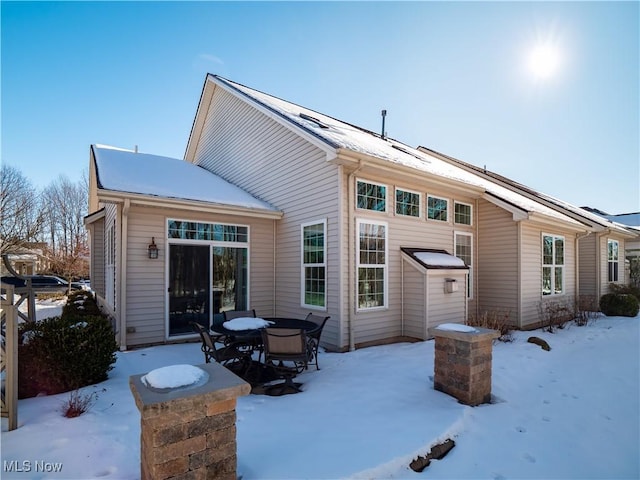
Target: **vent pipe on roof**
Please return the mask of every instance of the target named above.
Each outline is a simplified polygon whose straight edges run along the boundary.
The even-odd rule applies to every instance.
[[[134,148],[134,153],[138,153],[138,145],[135,145]]]
[[[381,111],[382,119],[382,128],[381,135],[382,139],[385,139],[386,135],[385,130],[385,120],[387,113],[386,109],[384,109]]]

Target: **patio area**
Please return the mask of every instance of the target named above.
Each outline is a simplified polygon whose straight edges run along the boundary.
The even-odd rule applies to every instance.
[[[539,332],[517,332],[513,343],[496,343],[493,350],[493,404],[467,408],[446,394],[433,390],[434,341],[367,348],[348,353],[321,353],[321,371],[312,368],[296,377],[302,384],[303,393],[278,397],[251,395],[237,399],[238,475],[244,479],[329,478],[637,478],[640,473],[637,453],[640,449],[639,414],[639,318],[601,318],[587,327],[570,326],[553,334]],[[82,390],[99,395],[90,411],[75,419],[62,418],[58,409],[68,394],[19,401],[19,429],[6,433],[6,418],[2,422],[2,461],[60,462],[63,466],[60,473],[48,473],[41,478],[139,478],[139,414],[129,390],[129,376],[169,365],[204,363],[198,342],[121,352],[108,381]],[[432,445],[452,437],[457,444],[445,459],[434,462],[420,475],[407,467],[415,456],[427,453]],[[525,341],[532,333],[545,339],[553,347],[549,353]],[[3,471],[3,478],[24,478],[24,473]]]

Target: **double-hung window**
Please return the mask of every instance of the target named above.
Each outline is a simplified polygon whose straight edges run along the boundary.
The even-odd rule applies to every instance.
[[[302,294],[301,302],[303,306],[322,309],[326,308],[326,221],[321,221],[302,225]]]
[[[358,220],[356,245],[357,243],[357,305],[359,310],[385,307],[387,303],[386,287],[387,269],[387,224],[362,220]]]
[[[619,282],[619,242],[615,240],[608,240],[608,282]]]
[[[552,235],[543,234],[542,241],[543,241],[542,252],[542,295],[558,295],[564,293],[564,287],[563,283],[564,273],[564,237]]]
[[[462,225],[472,225],[472,206],[466,203],[454,202],[454,223]]]
[[[455,256],[464,261],[469,268],[467,283],[467,297],[472,299],[473,285],[472,278],[473,266],[473,259],[472,255],[473,251],[472,240],[472,235],[469,233],[455,232]]]
[[[421,194],[398,188],[396,188],[396,199],[395,206],[397,215],[409,216],[413,217],[420,218],[420,214]]]
[[[436,220],[446,222],[448,221],[448,201],[449,200],[429,195],[427,198],[427,218],[432,220]]]
[[[357,183],[357,197],[356,202],[357,208],[367,210],[382,212],[386,212],[386,195],[387,187],[384,185],[358,180]]]

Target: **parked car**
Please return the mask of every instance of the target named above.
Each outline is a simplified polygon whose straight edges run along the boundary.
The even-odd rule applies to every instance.
[[[69,289],[69,283],[61,278],[56,276],[48,275],[35,275],[30,276],[34,290],[37,292],[48,293],[66,293]],[[0,280],[4,283],[10,284],[17,288],[22,288],[26,287],[26,281],[14,276],[2,276]],[[71,290],[79,290],[84,288],[78,284],[73,284],[77,282],[71,282]]]

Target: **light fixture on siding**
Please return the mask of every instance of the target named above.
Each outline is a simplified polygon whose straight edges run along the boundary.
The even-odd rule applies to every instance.
[[[155,237],[152,237],[152,242],[148,247],[148,255],[149,259],[157,259],[158,257],[158,248],[156,244],[155,243]]]

